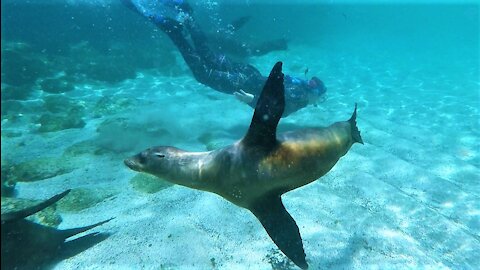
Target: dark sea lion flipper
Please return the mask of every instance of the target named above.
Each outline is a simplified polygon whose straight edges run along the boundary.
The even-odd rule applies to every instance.
[[[115,218],[110,218],[110,219],[99,222],[88,226],[70,229],[62,230],[58,230],[58,233],[63,237],[61,238],[66,239],[77,234],[81,233],[96,227],[106,223],[110,221]]]
[[[306,257],[298,227],[295,221],[286,210],[281,200],[280,195],[274,194],[272,195],[266,196],[256,201],[249,209],[257,218],[261,223],[273,241],[285,255],[299,267],[303,269],[307,269],[308,265],[305,258]]]
[[[364,144],[363,140],[360,134],[360,132],[357,126],[356,120],[357,114],[357,103],[355,103],[355,107],[351,117],[348,121],[350,123],[351,127],[351,132],[353,141],[362,144]]]
[[[25,218],[38,212],[42,210],[55,203],[67,195],[71,190],[69,189],[46,200],[36,205],[27,208],[22,210],[1,214],[1,220],[2,222],[6,222],[13,221]]]
[[[256,105],[254,114],[252,118],[251,124],[247,133],[243,139],[243,143],[248,146],[257,146],[272,147],[277,144],[276,135],[276,129],[279,121],[284,111],[285,103],[284,76],[282,72],[282,62],[277,62],[271,71]]]

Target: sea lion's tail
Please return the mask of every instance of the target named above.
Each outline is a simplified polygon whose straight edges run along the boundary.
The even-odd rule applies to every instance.
[[[351,133],[353,141],[356,142],[363,144],[364,144],[363,140],[361,137],[360,132],[356,124],[357,108],[357,103],[355,103],[355,108],[353,113],[351,117],[348,121],[350,123],[351,127]]]

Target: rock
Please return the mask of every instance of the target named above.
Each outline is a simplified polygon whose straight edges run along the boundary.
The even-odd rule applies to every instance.
[[[13,197],[15,194],[15,187],[16,183],[7,180],[2,177],[1,182],[1,196],[4,197]]]
[[[113,57],[110,59],[105,59],[105,61],[101,61],[91,62],[86,66],[84,68],[88,77],[95,80],[112,84],[120,82],[127,79],[131,79],[136,77],[136,73],[135,66],[133,66],[123,63],[121,57]]]
[[[73,113],[66,116],[59,114],[48,114],[50,113],[41,115],[37,122],[40,124],[38,131],[42,133],[49,132],[57,131],[74,128],[83,128],[86,124],[81,115]]]
[[[59,78],[48,78],[43,80],[40,84],[42,90],[49,93],[53,93],[55,94],[68,92],[74,90],[74,85],[69,81],[67,77],[63,76]]]
[[[15,193],[15,187],[16,183],[13,181],[9,180],[8,173],[8,169],[10,165],[9,166],[10,163],[2,158],[1,161],[1,172],[0,176],[1,180],[1,196],[4,197],[13,197]]]
[[[22,134],[23,133],[19,131],[7,130],[3,130],[2,133],[2,138],[5,137],[5,138],[9,138],[20,137]]]
[[[43,105],[44,109],[52,113],[62,113],[66,114],[71,113],[76,113],[82,115],[85,113],[85,109],[83,103],[67,97],[63,95],[50,95],[43,97],[44,104]]]
[[[20,101],[14,100],[3,100],[3,96],[2,98],[1,105],[1,110],[2,118],[5,118],[5,115],[17,114],[21,113],[25,113],[27,110],[26,106]],[[3,93],[3,88],[2,91]]]
[[[4,171],[3,169],[1,170],[5,172],[5,175],[9,181],[16,182],[26,182],[37,181],[49,178],[68,173],[74,170],[76,167],[72,160],[64,157],[56,158],[48,157],[44,157],[30,160],[22,163],[9,165],[8,164]]]
[[[186,73],[180,68],[183,66],[178,64],[176,53],[163,42],[159,41],[155,44],[150,43],[146,46],[130,45],[123,43],[112,44],[107,50],[97,49],[86,41],[71,47],[67,57],[63,59],[65,68],[66,74],[77,77],[80,75],[93,80],[115,84],[127,79],[135,78],[138,70],[151,69],[168,76],[176,76]],[[74,61],[75,65],[69,64]]]
[[[97,117],[108,116],[121,112],[126,109],[132,106],[134,102],[133,102],[131,98],[116,98],[116,99],[106,96],[105,96],[98,100],[93,109],[94,117],[99,118]]]
[[[97,128],[98,135],[95,140],[99,147],[106,150],[116,153],[124,153],[148,147],[151,142],[158,141],[171,135],[169,131],[165,129],[160,125],[147,128],[146,129],[144,124],[134,122],[129,119],[121,117],[117,117],[108,119],[102,122]]]
[[[34,53],[26,46],[22,47],[16,46],[12,43],[8,44],[2,46],[2,58],[1,56],[2,64],[2,83],[5,83],[14,86],[33,85],[38,78],[48,73],[47,62],[41,56]]]
[[[98,147],[98,146],[94,140],[85,140],[67,147],[63,155],[68,156],[75,157],[81,155],[89,154],[90,155],[100,155],[108,153],[107,149],[102,149]]]
[[[108,188],[90,188],[82,187],[72,189],[70,193],[65,197],[57,203],[59,211],[68,212],[78,212],[85,209],[90,208],[103,201],[106,199],[118,194],[118,191]]]
[[[133,57],[129,55],[134,52],[119,51],[115,49],[111,49],[105,52],[102,52],[96,49],[90,44],[87,41],[71,47],[68,53],[69,57],[65,58],[66,75],[76,76],[79,74],[85,75],[87,78],[103,82],[112,83],[117,83],[129,78],[135,78],[136,74],[136,66],[126,60]],[[75,65],[70,65],[69,62],[75,62]]]
[[[142,173],[138,173],[129,181],[132,186],[136,191],[144,193],[151,194],[158,192],[162,190],[170,187],[174,185],[170,183],[157,177]]]
[[[4,86],[2,85],[1,93],[1,97],[2,101],[11,100],[27,100],[30,96],[34,89],[33,85],[24,85],[16,86],[6,85]]]

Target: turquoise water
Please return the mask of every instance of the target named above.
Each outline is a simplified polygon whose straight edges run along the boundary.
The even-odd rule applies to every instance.
[[[34,2],[2,1],[2,182],[15,183],[13,196],[17,198],[43,200],[70,188],[75,191],[59,202],[56,211],[61,218],[60,229],[83,226],[116,217],[93,231],[110,234],[107,239],[72,257],[55,264],[54,269],[217,269],[296,269],[276,247],[252,214],[215,195],[140,176],[123,165],[123,159],[153,145],[171,145],[193,151],[202,151],[231,144],[242,137],[249,126],[253,110],[230,95],[223,94],[196,82],[181,56],[167,37],[143,18],[117,3],[56,1],[49,4]],[[310,269],[478,269],[480,249],[480,82],[479,3],[369,4],[255,4],[251,1],[223,2],[204,1],[192,4],[202,27],[210,32],[241,16],[250,15],[251,19],[237,34],[242,41],[251,43],[285,37],[289,41],[287,50],[236,60],[250,63],[266,75],[276,61],[283,61],[285,74],[296,76],[319,76],[328,88],[326,96],[317,104],[308,106],[280,121],[280,131],[322,126],[347,119],[358,102],[358,123],[365,145],[356,144],[327,175],[282,197],[286,207],[298,224]]]

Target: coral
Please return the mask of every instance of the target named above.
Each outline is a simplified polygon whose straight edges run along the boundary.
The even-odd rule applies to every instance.
[[[157,177],[142,173],[139,173],[136,175],[129,181],[133,188],[139,192],[146,193],[150,194],[158,192],[169,187],[173,186],[174,185],[170,183]]]
[[[52,205],[37,213],[33,215],[28,217],[27,219],[33,222],[45,225],[51,227],[57,227],[61,223],[62,219],[60,215],[56,211],[56,206]],[[14,198],[4,197],[2,195],[1,202],[1,209],[2,213],[6,213],[14,211],[18,211],[37,204],[41,202],[41,200],[35,200]]]
[[[22,163],[10,165],[6,166],[5,170],[2,170],[9,181],[16,182],[28,182],[41,180],[53,177],[71,172],[76,167],[70,159],[63,157],[57,158],[47,157],[49,158],[44,157],[30,160]]]
[[[57,203],[59,211],[68,212],[78,212],[85,209],[92,207],[108,198],[118,194],[118,191],[112,189],[102,188],[90,188],[83,187],[79,188],[72,189],[70,193],[63,199]]]

